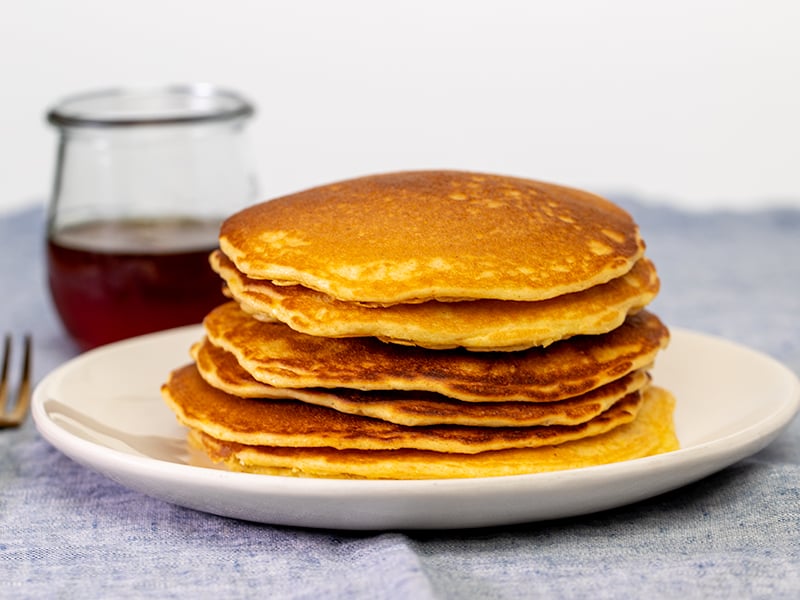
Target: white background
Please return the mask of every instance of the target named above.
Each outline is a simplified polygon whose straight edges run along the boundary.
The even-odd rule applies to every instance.
[[[695,208],[800,205],[800,5],[796,0],[729,1],[562,0],[549,2],[497,0],[322,1],[213,0],[29,0],[3,3],[0,26],[0,210],[46,200],[51,183],[57,133],[44,122],[44,112],[59,97],[97,87],[203,81],[239,89],[259,107],[250,131],[264,198],[343,178],[386,170],[417,168],[462,168],[525,176],[581,187],[603,194],[633,193],[650,202],[668,202]]]

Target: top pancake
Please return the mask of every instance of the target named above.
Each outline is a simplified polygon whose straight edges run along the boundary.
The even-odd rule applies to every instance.
[[[626,274],[644,253],[644,244],[630,215],[609,201],[583,191],[525,179],[455,171],[417,171],[368,176],[319,187],[249,207],[225,220],[220,231],[220,248],[247,277],[285,284],[301,284],[341,300],[387,305],[436,299],[490,299],[536,301],[586,289]]]

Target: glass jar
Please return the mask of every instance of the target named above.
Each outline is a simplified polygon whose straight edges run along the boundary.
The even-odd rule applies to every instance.
[[[140,334],[199,322],[210,309],[223,301],[221,280],[208,265],[208,255],[217,245],[219,226],[224,218],[256,200],[257,186],[245,129],[254,112],[253,106],[237,93],[203,84],[147,89],[113,89],[87,93],[64,99],[48,112],[47,119],[60,131],[53,189],[47,220],[47,271],[52,300],[68,333],[85,349]]]

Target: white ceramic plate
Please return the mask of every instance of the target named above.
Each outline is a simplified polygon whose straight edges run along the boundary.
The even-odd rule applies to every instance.
[[[585,514],[642,500],[702,478],[762,449],[788,425],[800,405],[800,382],[790,370],[765,355],[727,341],[675,328],[669,349],[659,356],[653,373],[655,382],[671,390],[677,398],[676,427],[683,449],[668,454],[609,465],[551,473],[493,478],[415,481],[378,481],[307,479],[236,473],[216,468],[189,450],[184,431],[160,397],[159,388],[170,370],[188,361],[188,347],[202,336],[198,325],[136,338],[92,351],[69,361],[48,375],[35,389],[32,414],[40,433],[64,454],[130,488],[166,501],[210,513],[265,523],[346,529],[455,528],[501,525]]]

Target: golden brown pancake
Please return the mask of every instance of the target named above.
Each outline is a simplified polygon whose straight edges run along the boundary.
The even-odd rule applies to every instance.
[[[445,424],[490,427],[512,427],[558,425],[573,425],[585,422],[599,415],[627,394],[643,388],[650,380],[645,370],[635,371],[621,378],[575,398],[549,403],[503,402],[466,403],[428,392],[385,391],[379,390],[365,392],[343,388],[326,389],[322,388],[295,389],[274,387],[256,381],[238,363],[233,355],[204,340],[192,346],[192,354],[199,373],[207,383],[229,394],[246,398],[292,399],[328,407],[345,413],[375,418],[405,426],[421,426]]]
[[[278,475],[332,478],[411,479],[489,477],[547,472],[593,466],[640,458],[677,449],[678,442],[674,432],[673,417],[674,399],[666,390],[652,386],[645,391],[645,399],[636,419],[599,435],[557,445],[549,445],[536,448],[519,448],[470,454],[446,453],[410,449],[390,450],[338,450],[326,447],[302,448],[252,446],[222,441],[197,430],[191,432],[191,439],[216,462],[223,462],[232,470]]]
[[[364,390],[411,390],[435,392],[458,400],[479,402],[494,401],[550,402],[579,395],[651,364],[659,350],[668,343],[669,331],[655,315],[645,310],[628,317],[623,325],[606,334],[595,336],[578,336],[552,344],[546,348],[534,348],[518,352],[476,353],[461,349],[435,350],[384,343],[373,338],[324,338],[298,333],[282,323],[265,323],[252,318],[231,301],[211,311],[203,322],[207,335],[213,344],[232,353],[243,368],[258,381],[281,388],[340,387]]]
[[[642,393],[637,390],[625,396],[606,411],[585,423],[569,426],[563,425],[524,427],[472,427],[449,425],[407,427],[379,420],[347,414],[321,406],[288,400],[252,399],[233,396],[209,385],[203,380],[194,364],[174,370],[162,388],[162,394],[180,422],[190,428],[199,430],[217,439],[241,444],[296,447],[329,447],[339,449],[388,450],[404,448],[442,452],[472,453],[511,448],[531,448],[562,443],[603,433],[634,419],[642,402]]]
[[[263,320],[278,320],[303,333],[327,337],[375,336],[385,341],[420,346],[433,349],[446,349],[460,346],[475,351],[511,351],[547,345],[570,336],[605,333],[620,325],[628,314],[644,307],[657,295],[659,284],[654,265],[645,258],[640,259],[627,274],[584,291],[535,302],[484,300],[453,302],[432,301],[379,307],[341,301],[303,286],[277,286],[268,281],[248,278],[223,254],[218,251],[211,255],[211,265],[224,279],[232,296],[245,311]]]
[[[587,192],[556,185],[519,178],[457,171],[416,171],[369,176],[318,187],[246,208],[225,220],[220,231],[220,248],[247,277],[287,284],[300,284],[341,300],[388,304],[440,299],[487,299],[537,301],[583,290],[626,274],[645,251],[637,226],[628,213],[611,202]]]

